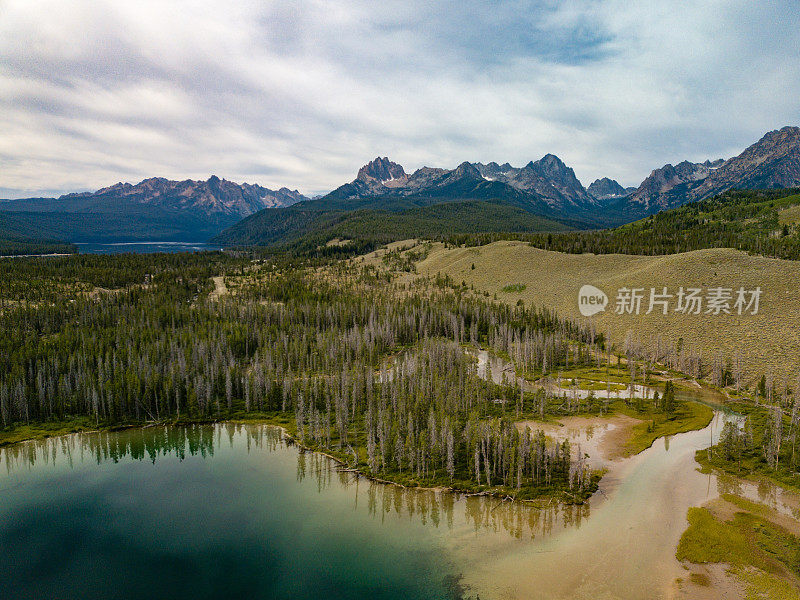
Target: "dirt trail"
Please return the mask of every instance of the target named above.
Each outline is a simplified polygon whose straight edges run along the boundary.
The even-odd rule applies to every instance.
[[[211,300],[218,300],[230,293],[225,283],[223,276],[217,276],[212,278],[213,283],[214,281],[215,289],[210,293],[209,298]]]

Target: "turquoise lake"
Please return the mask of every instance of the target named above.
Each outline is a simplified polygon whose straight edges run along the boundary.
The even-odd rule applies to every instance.
[[[447,530],[446,508],[426,502],[426,496],[379,485],[336,471],[330,460],[285,445],[276,429],[261,426],[221,425],[180,428],[146,428],[113,433],[81,434],[17,445],[0,451],[0,596],[18,598],[377,598],[450,598],[458,595],[454,572],[434,530]]]
[[[161,426],[112,432],[76,434],[0,448],[0,597],[20,599],[247,598],[331,599],[358,598],[444,599],[455,598],[563,600],[670,598],[674,580],[686,572],[673,554],[686,524],[686,510],[729,492],[760,501],[797,518],[794,505],[773,487],[745,483],[698,472],[694,453],[715,440],[727,417],[719,412],[707,428],[662,439],[637,456],[608,462],[599,492],[581,506],[550,502],[539,508],[520,502],[379,484],[340,469],[329,458],[286,444],[279,429],[260,425],[225,424],[182,427]],[[596,424],[584,429],[563,428],[561,435],[592,452],[613,429],[614,420],[596,419]]]

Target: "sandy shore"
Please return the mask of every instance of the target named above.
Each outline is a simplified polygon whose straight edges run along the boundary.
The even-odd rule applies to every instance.
[[[522,430],[527,427],[534,431],[541,430],[548,436],[554,439],[561,440],[568,439],[575,453],[579,451],[589,455],[588,461],[591,468],[607,468],[610,462],[622,459],[625,455],[626,445],[631,436],[633,427],[640,423],[640,420],[625,415],[618,414],[605,417],[590,417],[578,416],[561,418],[556,422],[522,421],[515,424]]]

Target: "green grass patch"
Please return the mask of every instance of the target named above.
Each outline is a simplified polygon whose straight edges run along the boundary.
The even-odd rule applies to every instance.
[[[520,283],[516,283],[514,284],[510,284],[503,287],[500,291],[507,293],[519,293],[523,292],[526,288],[526,284]]]
[[[678,401],[674,414],[650,412],[642,413],[620,402],[619,412],[645,421],[633,427],[631,439],[627,442],[626,450],[629,455],[636,454],[650,447],[658,438],[671,435],[702,429],[710,423],[713,417],[713,410],[706,405],[691,401],[683,402]]]
[[[618,383],[609,383],[605,381],[591,380],[577,380],[577,385],[578,389],[588,391],[604,391],[609,389],[613,392],[619,392],[624,390],[628,387],[624,384]],[[565,389],[572,389],[575,379],[569,379],[567,380],[562,380],[561,387]]]
[[[747,588],[745,600],[800,600],[800,593],[792,583],[784,579],[778,578],[773,575],[760,571],[752,569],[744,569],[741,568],[733,570],[741,580],[745,582]]]
[[[750,564],[754,562],[747,540],[743,534],[732,525],[718,521],[707,508],[691,507],[688,511],[689,526],[680,539],[676,554],[677,560],[695,563],[728,563],[734,565]],[[764,566],[760,561],[758,566]]]
[[[691,507],[688,512],[689,526],[681,537],[676,554],[678,560],[696,563],[726,563],[732,566],[732,571],[747,585],[747,598],[774,598],[784,599],[800,597],[796,584],[796,577],[800,572],[800,539],[768,519],[770,508],[727,493],[722,499],[743,509],[730,521],[720,521],[706,508]]]
[[[626,387],[630,382],[630,372],[625,368],[621,368],[615,365],[607,368],[603,367],[578,367],[558,372],[563,379],[584,379],[597,382],[601,382],[604,386],[606,382],[621,384]],[[551,373],[551,377],[556,375]]]
[[[76,418],[64,421],[24,424],[15,425],[7,428],[0,429],[0,446],[8,445],[34,439],[41,439],[85,431],[105,429],[111,429],[111,425],[99,424],[89,417],[76,417]]]

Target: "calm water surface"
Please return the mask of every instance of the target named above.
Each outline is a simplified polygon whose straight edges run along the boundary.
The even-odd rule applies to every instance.
[[[223,425],[185,428],[152,428],[114,433],[75,435],[15,446],[0,453],[0,597],[29,598],[375,598],[448,598],[454,571],[432,530],[446,529],[447,508],[431,507],[424,496],[377,493],[379,488],[335,471],[329,460],[312,454],[301,455],[281,441],[277,430],[265,427]]]
[[[550,506],[538,510],[526,504],[380,485],[341,471],[327,458],[286,445],[275,428],[252,425],[157,427],[112,433],[80,434],[0,448],[0,597],[29,598],[349,598],[394,598],[417,599],[458,597],[568,599],[587,598],[663,598],[682,569],[674,558],[675,546],[686,525],[686,510],[731,490],[797,516],[797,501],[789,502],[772,487],[735,484],[697,472],[693,453],[716,437],[726,417],[718,413],[711,427],[660,441],[640,455],[611,463],[598,493],[585,506]]]
[[[217,246],[212,246],[203,242],[169,242],[147,241],[141,241],[137,242],[96,243],[90,242],[77,242],[79,253],[106,254],[135,253],[170,253],[189,252],[212,251],[221,249]]]

